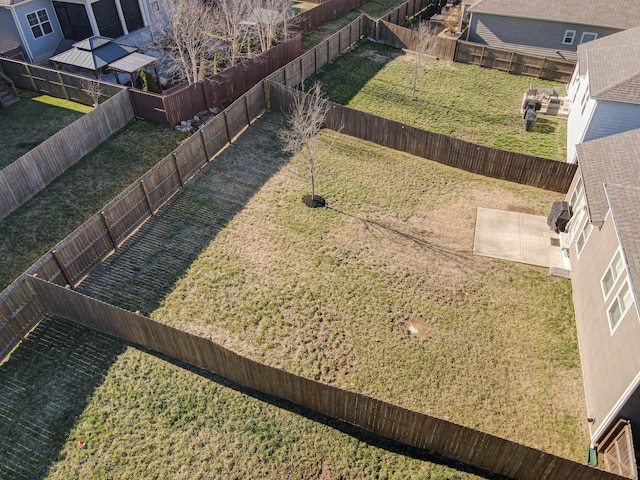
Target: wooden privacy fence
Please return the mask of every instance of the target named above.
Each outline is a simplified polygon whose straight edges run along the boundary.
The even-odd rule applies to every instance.
[[[0,171],[0,220],[32,197],[98,145],[133,119],[134,115],[128,90],[122,90],[111,98],[53,135],[21,157]]]
[[[466,41],[458,40],[454,61],[462,63],[466,63],[500,70],[516,74],[530,76],[565,83],[569,83],[575,68],[575,62],[551,58],[491,47]]]
[[[291,22],[292,27],[303,34],[314,30],[325,23],[359,6],[367,0],[328,0],[314,3],[320,3],[315,7],[309,10],[302,12],[294,17]]]
[[[229,106],[226,110],[209,121],[184,143],[161,161],[78,228],[42,257],[11,285],[0,294],[0,361],[4,358],[26,333],[42,319],[42,310],[37,302],[33,304],[31,295],[24,285],[25,275],[34,275],[53,283],[75,287],[92,268],[113,252],[145,221],[149,218],[174,194],[208,161],[225,146],[265,109],[265,96],[263,84],[259,84]]]
[[[126,88],[126,87],[96,80],[62,71],[32,64],[14,59],[0,57],[0,69],[13,80],[16,86],[20,88],[50,95],[88,105],[93,105],[94,101],[87,90],[90,84],[99,85],[100,101],[111,97]]]
[[[383,20],[377,20],[375,28],[375,38],[380,41],[395,48],[402,48],[415,51],[419,38],[417,31],[399,26]],[[450,38],[440,35],[433,37],[429,43],[429,48],[427,52],[423,52],[443,60],[453,61],[455,56],[457,42],[457,38]]]
[[[486,147],[444,135],[426,131],[397,122],[330,102],[330,106],[325,123],[326,127],[348,135],[474,173],[563,193],[567,192],[578,165]],[[307,95],[307,94],[270,81],[270,107],[288,113],[295,95]]]
[[[330,62],[360,39],[363,29],[364,16],[361,15],[344,27],[313,48],[287,64],[267,77],[271,81],[284,84],[290,86],[296,86],[303,82],[326,64]]]
[[[626,478],[560,457],[445,420],[407,409],[364,395],[314,381],[246,358],[209,340],[157,322],[145,317],[102,302],[37,278],[30,278],[28,290],[37,292],[39,302],[48,314],[62,317],[87,327],[103,332],[218,374],[240,385],[286,400],[377,434],[429,452],[435,452],[453,460],[513,479],[530,480],[610,480]]]
[[[252,59],[247,60],[211,77],[191,85],[184,85],[162,95],[131,89],[131,95],[136,115],[145,119],[168,126],[173,126],[211,107],[218,107],[229,100],[242,94],[261,81],[268,75],[299,56],[302,52],[301,37],[297,36],[290,40],[274,47]]]

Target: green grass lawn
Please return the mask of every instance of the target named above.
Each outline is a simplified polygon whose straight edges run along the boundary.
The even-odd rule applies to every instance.
[[[566,120],[540,117],[529,133],[524,130],[520,110],[523,94],[531,83],[538,87],[549,87],[555,85],[551,82],[460,63],[425,58],[417,83],[416,96],[413,91],[415,64],[414,57],[399,50],[362,40],[356,47],[339,57],[306,82],[320,81],[328,98],[332,101],[434,132],[445,134],[483,145],[562,161],[566,161]]]
[[[30,91],[19,90],[20,101],[6,108],[0,109],[0,160],[0,170],[54,134],[86,113],[92,110],[92,108],[81,104]]]
[[[422,453],[364,433],[358,429],[231,385],[220,377],[152,355],[109,337],[62,320],[52,319],[43,321],[6,363],[0,366],[0,444],[0,479],[34,479],[64,480],[80,478],[107,480],[132,479],[325,479],[354,478],[479,480],[483,477],[451,468]]]
[[[184,136],[166,128],[142,121],[134,120],[87,155],[30,200],[0,222],[0,290],[5,287],[42,255],[81,224],[127,186],[176,147]]]
[[[358,7],[330,21],[313,31],[303,35],[302,43],[303,51],[309,50],[332,34],[335,33],[361,15],[365,14],[375,19],[382,17],[392,10],[407,0],[369,0]]]
[[[331,132],[324,132],[317,191],[326,197],[331,208],[311,210],[300,202],[310,186],[300,175],[301,158],[283,158],[275,133],[281,120],[268,114],[212,163],[129,243],[93,272],[80,289],[86,293],[212,339],[253,358],[284,369],[460,423],[580,461],[588,443],[580,368],[569,281],[548,276],[548,270],[471,255],[477,206],[544,214],[558,194],[474,175]]]

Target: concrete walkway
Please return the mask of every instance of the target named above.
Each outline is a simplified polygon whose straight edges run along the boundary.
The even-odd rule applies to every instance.
[[[546,217],[498,210],[477,207],[477,215],[473,254],[508,260],[538,266],[570,270],[569,260],[561,252],[559,236],[550,230],[546,223]]]

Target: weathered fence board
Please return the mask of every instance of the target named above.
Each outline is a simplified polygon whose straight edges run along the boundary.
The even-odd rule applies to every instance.
[[[564,193],[568,190],[576,170],[576,165],[492,148],[475,144],[447,136],[426,131],[337,104],[331,103],[325,124],[328,128],[387,147],[405,152],[478,174]],[[271,107],[284,111],[288,111],[294,96],[304,94],[280,84],[269,82]]]
[[[377,23],[375,38],[395,48],[401,48],[416,51],[419,38],[417,31],[399,26],[383,20],[378,20]],[[424,53],[438,58],[439,59],[452,61],[455,56],[457,42],[457,38],[449,38],[438,35],[430,39],[428,50]]]
[[[295,403],[332,417],[358,426],[376,434],[462,462],[506,477],[524,480],[611,480],[625,478],[501,438],[422,413],[411,411],[383,401],[311,380],[255,361],[235,353],[211,341],[154,321],[145,317],[101,302],[37,278],[31,278],[30,282],[39,293],[48,313],[65,318],[88,327],[123,339],[218,374],[236,383]]]
[[[59,175],[65,171],[98,145],[134,118],[128,91],[123,90],[93,110],[59,131],[39,145],[0,171],[0,220],[32,197]]]
[[[575,62],[551,58],[491,47],[487,45],[478,44],[466,41],[458,40],[454,61],[462,63],[466,63],[489,68],[493,68],[516,74],[530,76],[565,83],[569,82],[575,68]]]

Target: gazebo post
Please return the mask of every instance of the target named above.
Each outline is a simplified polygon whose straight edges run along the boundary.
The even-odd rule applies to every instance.
[[[158,85],[160,92],[162,92],[163,88],[163,87],[161,84],[160,79],[157,68],[157,63],[154,63],[153,66],[156,76],[157,85]]]
[[[118,84],[121,84],[119,77],[118,72],[117,70],[113,70],[115,75],[116,80]]]

